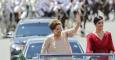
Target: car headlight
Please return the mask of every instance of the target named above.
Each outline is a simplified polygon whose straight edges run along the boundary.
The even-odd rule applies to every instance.
[[[22,45],[13,44],[12,47],[12,48],[18,50],[16,51],[23,50],[24,46]]]

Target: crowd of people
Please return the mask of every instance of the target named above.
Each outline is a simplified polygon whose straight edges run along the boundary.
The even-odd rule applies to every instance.
[[[0,17],[4,25],[5,27],[6,25],[6,30],[5,34],[6,33],[8,32],[10,27],[15,27],[15,26],[21,18],[22,19],[26,18],[30,17],[28,18],[43,17],[55,17],[62,21],[63,27],[65,27],[65,21],[68,20],[74,20],[75,14],[79,8],[81,11],[81,18],[82,22],[81,27],[84,29],[80,32],[83,34],[85,34],[83,30],[85,29],[85,25],[87,21],[91,21],[93,18],[93,17],[98,15],[99,14],[98,11],[99,11],[103,12],[105,17],[106,17],[105,20],[109,20],[109,13],[115,13],[115,0],[1,0],[0,6],[1,5],[0,11],[1,13]],[[3,31],[5,31],[4,29]]]

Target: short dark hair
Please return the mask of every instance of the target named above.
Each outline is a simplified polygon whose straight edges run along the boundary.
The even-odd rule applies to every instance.
[[[103,19],[103,17],[101,16],[97,16],[96,18],[95,16],[93,23],[96,25],[97,22]]]
[[[51,20],[49,23],[49,26],[51,30],[54,30],[55,29],[57,25],[61,25],[62,24],[60,20],[54,19],[55,20]]]

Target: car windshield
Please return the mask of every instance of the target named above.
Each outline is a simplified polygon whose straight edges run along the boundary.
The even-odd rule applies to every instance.
[[[26,58],[28,59],[32,59],[32,58],[37,56],[38,53],[40,53],[42,45],[42,43],[33,43],[35,44],[30,44],[28,49],[27,52]]]
[[[28,23],[30,24],[25,24],[19,25],[18,30],[17,28],[16,35],[17,37],[30,36],[36,36],[34,35],[41,36],[45,36],[49,34],[50,32],[50,30],[48,26],[48,23]]]
[[[32,59],[32,58],[37,56],[38,53],[39,55],[42,45],[42,43],[32,43],[34,44],[30,44],[26,54],[26,58],[28,59]],[[72,48],[72,52],[75,53],[82,53],[82,50],[81,50],[79,45],[75,42],[70,42],[70,44]]]

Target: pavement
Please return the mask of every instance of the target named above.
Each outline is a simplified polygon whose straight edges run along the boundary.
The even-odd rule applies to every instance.
[[[10,55],[11,57],[10,52],[10,40],[8,39],[0,39],[0,60],[10,60]]]

